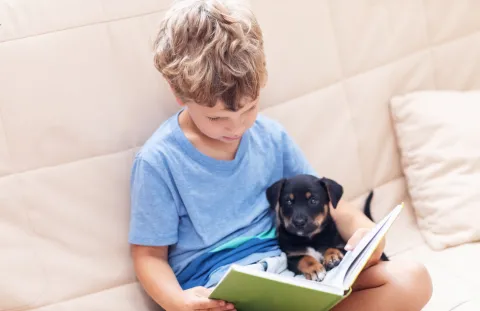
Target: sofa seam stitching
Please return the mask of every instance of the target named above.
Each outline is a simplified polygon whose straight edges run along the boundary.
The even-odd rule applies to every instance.
[[[0,44],[17,41],[27,39],[34,37],[47,35],[65,31],[92,26],[111,23],[131,19],[138,18],[159,13],[167,10],[163,8],[158,10],[147,12],[137,14],[133,15],[115,18],[89,23],[81,24],[73,26],[56,29],[54,30],[37,33],[27,35],[2,41],[0,41]]]
[[[134,284],[138,283],[138,281],[131,281],[133,282],[129,282],[110,287],[106,287],[98,291],[86,293],[77,296],[73,296],[69,298],[64,299],[50,303],[34,305],[23,305],[21,306],[8,309],[0,309],[2,311],[18,311],[35,310],[41,308],[53,306],[69,302],[75,300],[90,296],[99,294],[106,291],[112,290]]]
[[[417,54],[425,53],[436,48],[473,36],[480,34],[480,29],[478,29],[469,33],[453,39],[444,41],[437,44],[433,44],[410,52],[403,55],[401,55],[397,58],[380,64],[376,66],[372,67],[360,72],[358,72],[348,76],[342,76],[341,80],[334,80],[331,82],[320,86],[301,94],[300,96],[288,97],[280,102],[279,104],[274,104],[267,107],[269,108],[274,107],[298,98],[300,98],[327,88],[334,86],[343,82],[343,80],[348,80],[353,79],[359,76],[367,74],[373,71],[378,70],[382,68],[390,66],[393,64],[401,62]],[[337,49],[337,55],[339,52]]]
[[[142,146],[142,144],[132,147],[102,154],[95,155],[64,162],[52,165],[46,165],[35,168],[26,169],[21,171],[14,172],[3,175],[0,176],[0,179],[5,178],[10,178],[16,176],[28,174],[32,172],[59,167],[65,166],[95,159],[100,158],[112,156],[132,151]]]

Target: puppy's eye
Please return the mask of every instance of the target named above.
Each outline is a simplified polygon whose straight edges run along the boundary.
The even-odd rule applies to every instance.
[[[286,203],[289,207],[290,206],[293,204],[293,201],[289,199],[287,201],[286,199]]]
[[[312,198],[311,200],[310,198],[310,204],[315,205],[316,205],[320,202],[316,199]]]

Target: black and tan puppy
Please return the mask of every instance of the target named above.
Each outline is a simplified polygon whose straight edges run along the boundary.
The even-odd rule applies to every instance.
[[[341,237],[331,216],[330,207],[336,208],[343,194],[343,187],[333,180],[326,178],[319,178],[309,175],[298,175],[288,179],[283,179],[276,182],[267,189],[267,198],[271,207],[275,210],[276,216],[277,235],[281,250],[288,255],[288,269],[297,274],[303,274],[308,280],[322,281],[326,275],[326,272],[339,264],[345,253],[344,247],[346,242]],[[367,202],[371,201],[371,194]]]

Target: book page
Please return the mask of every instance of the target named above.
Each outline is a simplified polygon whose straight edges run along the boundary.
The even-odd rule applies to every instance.
[[[384,236],[393,222],[396,218],[404,205],[398,205],[374,227],[362,239],[358,244],[353,251],[348,251],[339,265],[328,272],[323,282],[332,286],[347,289],[356,278],[361,269],[362,269],[370,257],[380,241]]]
[[[371,243],[372,239],[378,232],[374,227],[358,244],[353,251],[348,251],[344,256],[344,257],[339,265],[328,272],[323,282],[329,284],[336,287],[343,288],[345,278],[348,272],[356,262],[358,262],[362,254],[364,254],[367,246]]]
[[[345,276],[343,283],[344,288],[350,288],[357,277],[372,255],[375,250],[378,246],[381,240],[385,235],[402,210],[404,205],[402,204],[395,207],[389,215],[385,217],[379,225],[380,225],[378,229],[374,232],[373,236],[367,244],[365,248],[361,251],[359,255],[350,266]]]

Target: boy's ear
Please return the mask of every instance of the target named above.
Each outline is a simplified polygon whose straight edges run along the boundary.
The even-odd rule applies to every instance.
[[[174,90],[174,89],[170,83],[170,82],[167,81],[168,84],[175,98],[175,99],[180,106],[184,106],[185,105],[181,99],[177,96]]]
[[[184,106],[185,105],[181,100],[180,98],[176,97],[175,98],[177,102],[180,106]]]
[[[343,187],[339,184],[333,180],[326,178],[321,178],[320,181],[324,187],[325,187],[328,194],[329,199],[332,204],[333,207],[336,208],[343,194]]]
[[[279,180],[266,189],[266,193],[267,199],[270,205],[271,210],[272,209],[276,209],[275,208],[278,202],[284,184],[286,180],[285,178]]]

